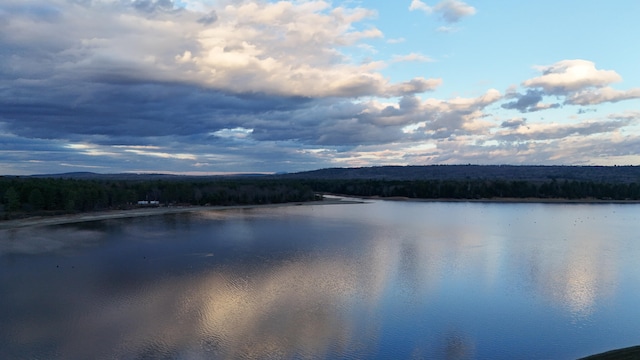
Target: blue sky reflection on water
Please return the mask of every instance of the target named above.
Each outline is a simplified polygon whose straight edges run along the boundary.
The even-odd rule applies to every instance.
[[[617,347],[635,345],[640,337],[638,309],[640,272],[634,264],[640,252],[635,236],[638,232],[638,211],[635,205],[416,203],[375,201],[360,205],[309,206],[176,215],[4,231],[0,232],[0,292],[0,354],[4,357],[43,357],[56,359],[128,357],[133,358],[255,358],[269,355],[278,358],[435,358],[458,359],[489,358],[573,358]]]

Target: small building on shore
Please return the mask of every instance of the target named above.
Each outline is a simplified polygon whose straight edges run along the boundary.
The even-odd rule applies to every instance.
[[[142,206],[156,207],[160,206],[160,202],[156,200],[150,200],[152,201],[146,200],[141,200],[137,202],[137,205]]]

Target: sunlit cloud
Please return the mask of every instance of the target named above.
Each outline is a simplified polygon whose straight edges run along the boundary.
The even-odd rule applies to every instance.
[[[193,160],[196,160],[197,158],[194,154],[175,154],[163,152],[148,151],[136,149],[127,149],[123,151],[140,155],[156,157],[167,159]]]
[[[531,88],[542,88],[546,93],[553,94],[565,94],[569,92],[577,91],[592,87],[602,87],[622,80],[621,76],[612,70],[600,70],[596,68],[594,63],[586,60],[577,59],[575,60],[564,60],[548,66],[538,66],[535,68],[543,74],[541,76],[530,79],[523,82],[523,86]]]
[[[119,153],[115,152],[106,150],[106,148],[88,144],[69,144],[65,147],[75,150],[79,153],[91,156],[115,156]]]
[[[626,91],[622,90],[617,90],[610,87],[604,87],[597,89],[590,89],[571,94],[567,99],[565,103],[577,105],[594,105],[606,102],[615,102],[634,99],[640,99],[640,88],[634,88]]]
[[[238,128],[228,129],[222,129],[217,131],[211,134],[214,136],[225,138],[245,139],[248,138],[253,131],[253,129],[247,129],[240,127],[236,127]]]
[[[358,0],[338,4],[322,1],[121,1],[9,0],[0,4],[0,33],[9,35],[0,38],[0,83],[0,164],[4,173],[54,172],[59,163],[93,166],[98,159],[106,171],[150,171],[161,162],[165,171],[297,171],[343,164],[328,153],[362,152],[360,159],[378,159],[385,148],[408,152],[404,159],[390,153],[388,163],[551,163],[611,163],[598,149],[622,133],[630,143],[640,131],[635,121],[613,123],[608,116],[631,110],[640,97],[637,81],[624,67],[616,69],[599,59],[568,59],[559,54],[556,62],[531,68],[532,63],[514,63],[503,83],[490,78],[499,73],[480,66],[500,67],[499,63],[485,65],[457,57],[448,37],[419,29],[440,17],[448,31],[482,10],[461,1],[411,1],[400,7],[403,14],[417,11],[432,14],[423,22],[406,21],[417,31],[407,34],[382,25],[387,14]],[[554,130],[554,136],[588,136],[594,145],[580,153],[554,155],[525,145]],[[488,74],[482,85],[466,84],[464,79],[468,70]],[[419,142],[428,143],[429,154],[422,155],[410,150]],[[630,154],[606,152],[617,159],[631,159]],[[524,132],[514,119],[539,132]],[[511,70],[524,74],[520,79]]]

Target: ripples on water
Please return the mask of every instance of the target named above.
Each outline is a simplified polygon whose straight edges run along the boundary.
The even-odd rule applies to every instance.
[[[572,358],[636,343],[640,337],[638,304],[640,276],[635,261],[640,253],[638,211],[635,205],[494,204],[373,202],[360,205],[329,205],[188,214],[3,231],[0,237],[0,358],[84,359],[89,358],[173,359],[406,358],[465,359],[484,358]]]

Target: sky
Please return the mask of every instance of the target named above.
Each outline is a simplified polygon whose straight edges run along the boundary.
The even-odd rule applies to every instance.
[[[471,164],[556,165],[640,165],[640,21],[640,0],[583,1],[413,0],[274,1],[214,0],[0,0],[0,176],[73,172],[210,174],[260,172],[295,172],[322,168],[393,165]]]

